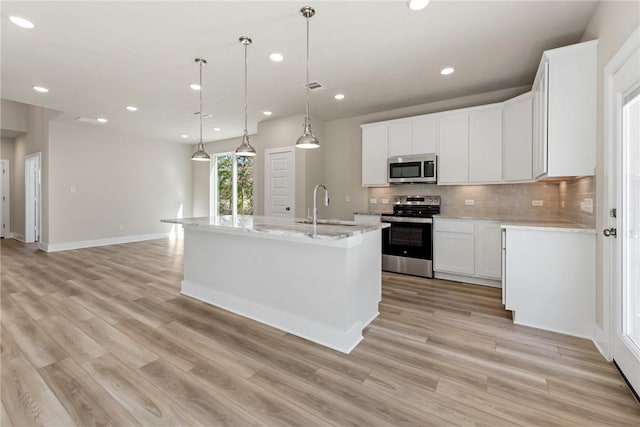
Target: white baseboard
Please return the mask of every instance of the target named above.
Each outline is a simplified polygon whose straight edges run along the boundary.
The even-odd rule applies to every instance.
[[[610,341],[610,337],[606,334],[604,330],[600,328],[596,325],[594,325],[594,333],[593,340],[594,344],[598,350],[607,361],[612,361],[613,357],[612,352]]]
[[[18,233],[10,232],[8,238],[11,238],[19,241],[24,243],[25,239],[24,240],[24,235]]]
[[[455,274],[440,272],[434,272],[434,278],[438,279],[442,279],[461,282],[486,286],[501,288],[502,286],[501,280],[467,276]]]
[[[39,243],[39,248],[46,252],[53,252],[78,249],[127,243],[137,242],[172,237],[179,237],[183,233],[177,233],[168,232],[164,233],[160,233],[140,235],[126,236],[93,240],[49,244],[42,242]]]

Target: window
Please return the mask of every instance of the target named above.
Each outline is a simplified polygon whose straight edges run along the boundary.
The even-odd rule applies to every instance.
[[[222,153],[213,155],[214,161],[212,162],[211,181],[211,214],[215,216],[218,215],[230,215],[234,213],[234,207],[237,214],[244,215],[253,215],[253,182],[254,162],[252,157],[237,156],[233,153]]]

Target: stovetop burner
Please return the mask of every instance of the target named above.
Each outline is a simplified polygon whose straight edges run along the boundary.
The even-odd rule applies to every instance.
[[[440,213],[440,207],[441,201],[440,196],[397,196],[394,203],[392,216],[401,217],[415,217],[428,218]]]

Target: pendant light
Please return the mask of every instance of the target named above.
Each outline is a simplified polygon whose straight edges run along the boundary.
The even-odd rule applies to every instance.
[[[195,161],[211,161],[209,154],[205,150],[203,142],[202,133],[202,118],[203,114],[202,107],[202,69],[203,65],[207,63],[206,59],[196,58],[195,60],[199,65],[200,70],[199,75],[199,83],[200,87],[199,92],[199,115],[200,135],[199,142],[197,147],[197,151],[193,154],[191,159]]]
[[[311,130],[311,125],[309,115],[309,94],[310,90],[309,85],[309,19],[315,15],[315,10],[309,6],[301,7],[300,13],[306,20],[306,88],[307,92],[306,105],[306,114],[304,124],[304,130],[302,135],[298,139],[296,143],[296,147],[303,148],[318,148],[320,144],[318,139],[313,134]]]
[[[249,37],[243,36],[239,38],[240,43],[244,46],[244,132],[242,142],[240,146],[235,150],[236,155],[241,156],[255,156],[256,152],[254,148],[250,144],[247,127],[247,57],[247,50],[248,46],[252,44],[252,40]]]

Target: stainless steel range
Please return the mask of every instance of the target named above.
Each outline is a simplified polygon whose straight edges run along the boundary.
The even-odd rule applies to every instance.
[[[441,201],[439,196],[396,196],[392,214],[381,216],[381,221],[390,223],[390,227],[383,230],[382,269],[386,271],[401,273],[425,277],[433,277],[432,255],[433,251],[432,227],[433,215],[439,214]]]

